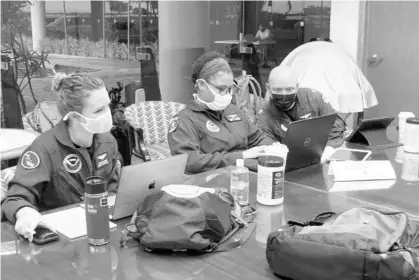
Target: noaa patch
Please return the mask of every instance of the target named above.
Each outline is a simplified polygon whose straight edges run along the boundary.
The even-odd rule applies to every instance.
[[[100,169],[100,168],[105,166],[109,164],[108,155],[108,154],[109,153],[105,152],[101,154],[96,156],[96,169]]]
[[[80,171],[82,166],[82,163],[80,157],[76,154],[70,154],[66,156],[63,161],[64,168],[65,168],[67,172],[72,173],[76,173]]]
[[[220,130],[220,128],[211,121],[210,120],[206,122],[206,128],[211,132],[219,132]]]
[[[281,125],[281,129],[286,132],[288,129],[287,127],[282,124]]]
[[[175,117],[171,119],[169,126],[169,133],[171,133],[175,131],[178,125],[178,119],[179,118]]]
[[[28,169],[33,169],[39,166],[40,162],[40,158],[39,157],[35,152],[31,151],[27,151],[22,157],[21,164],[23,168]]]
[[[231,114],[233,115],[229,115],[225,117],[229,122],[234,122],[241,121],[240,115],[239,117],[238,114]]]
[[[300,119],[309,119],[311,117],[311,113],[308,113],[308,114],[301,116]]]

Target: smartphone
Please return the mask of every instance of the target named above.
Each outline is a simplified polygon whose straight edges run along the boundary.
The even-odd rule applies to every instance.
[[[59,235],[51,230],[47,228],[39,226],[35,229],[35,233],[33,236],[33,242],[38,245],[42,245],[48,243],[56,241],[59,239]]]
[[[329,159],[331,161],[363,161],[367,160],[370,156],[372,152],[367,150],[363,150],[344,148],[338,148]]]

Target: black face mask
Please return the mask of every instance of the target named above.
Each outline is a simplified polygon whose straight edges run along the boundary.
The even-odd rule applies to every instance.
[[[273,94],[272,97],[272,101],[279,110],[283,111],[287,111],[293,108],[294,105],[297,97],[296,93],[292,94],[285,95],[281,94]]]

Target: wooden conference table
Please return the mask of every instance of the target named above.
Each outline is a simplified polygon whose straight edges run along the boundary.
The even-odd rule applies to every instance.
[[[370,190],[340,193],[329,193],[331,186],[324,176],[324,169],[328,166],[319,164],[286,174],[286,180],[284,190],[284,203],[280,206],[263,206],[255,203],[257,174],[252,173],[250,177],[251,190],[250,195],[251,202],[256,204],[258,214],[256,219],[257,227],[246,244],[242,247],[231,251],[195,256],[188,256],[183,254],[161,255],[146,252],[133,241],[125,248],[119,247],[120,232],[129,219],[119,220],[117,229],[112,230],[110,244],[99,247],[89,247],[85,238],[71,241],[62,236],[60,241],[42,246],[38,246],[18,238],[9,223],[2,223],[1,239],[1,279],[157,279],[162,280],[179,279],[203,279],[207,280],[234,279],[279,279],[271,273],[265,256],[266,240],[268,234],[289,220],[303,221],[309,219],[322,212],[331,211],[338,212],[361,206],[373,207],[384,210],[391,208],[405,209],[414,216],[419,215],[419,207],[414,207],[419,195],[419,187],[418,183],[408,184],[400,180],[400,168],[394,163],[398,178],[390,189],[382,190]],[[196,175],[185,178],[185,183],[209,187],[229,187],[229,168],[222,169]],[[374,152],[373,157],[393,160],[396,148],[383,151]]]

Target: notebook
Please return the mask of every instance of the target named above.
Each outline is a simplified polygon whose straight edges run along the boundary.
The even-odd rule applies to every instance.
[[[65,236],[70,239],[75,239],[81,237],[88,235],[87,234],[86,218],[85,209],[81,207],[75,207],[68,209],[43,215],[44,220],[49,224],[55,228],[59,233]],[[118,227],[114,222],[109,222],[111,229]]]

